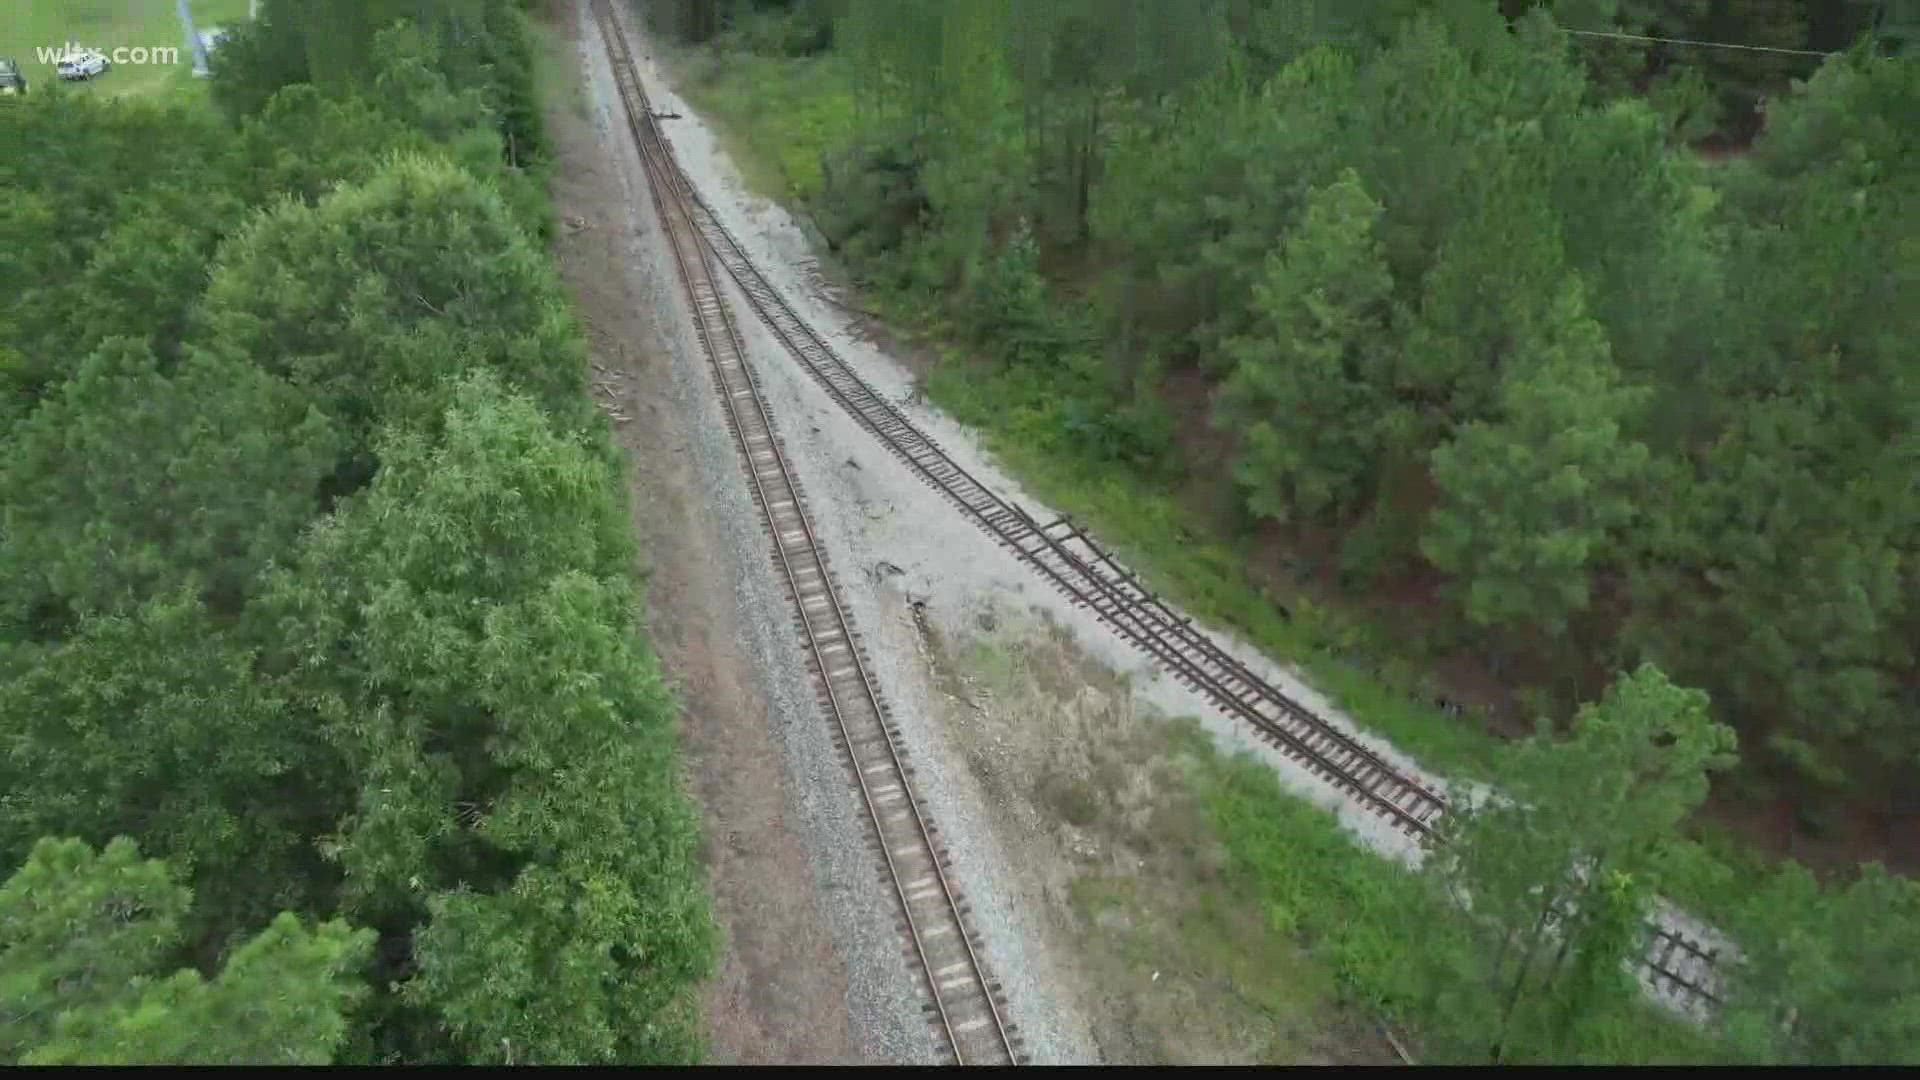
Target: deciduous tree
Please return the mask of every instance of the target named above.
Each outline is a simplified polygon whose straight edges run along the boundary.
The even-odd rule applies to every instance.
[[[1544,730],[1512,750],[1514,786],[1508,797],[1491,797],[1454,806],[1443,820],[1438,848],[1428,856],[1427,870],[1469,909],[1495,960],[1491,970],[1492,1059],[1531,1056],[1544,1048],[1527,1041],[1550,1036],[1555,1025],[1571,1023],[1594,994],[1631,993],[1628,983],[1610,977],[1642,939],[1623,930],[1640,919],[1640,904],[1660,886],[1661,848],[1707,795],[1707,773],[1733,763],[1734,732],[1709,718],[1705,694],[1673,685],[1657,668],[1646,665],[1619,678],[1599,703],[1581,708],[1565,741]]]
[[[212,982],[188,968],[162,978],[159,973],[175,947],[190,893],[174,883],[164,862],[140,859],[136,845],[121,837],[97,854],[80,840],[42,840],[0,891],[0,1056],[21,1064],[149,1064],[312,1065],[329,1063],[348,1031],[347,1013],[365,989],[356,976],[371,944],[371,935],[332,921],[308,929],[293,914],[283,913],[262,932],[234,950]]]

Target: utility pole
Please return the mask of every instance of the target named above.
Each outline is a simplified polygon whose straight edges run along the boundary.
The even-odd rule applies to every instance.
[[[193,25],[189,9],[189,0],[176,0],[176,10],[183,29],[189,54],[192,58],[193,74],[197,77],[205,77],[209,74],[205,46]]]

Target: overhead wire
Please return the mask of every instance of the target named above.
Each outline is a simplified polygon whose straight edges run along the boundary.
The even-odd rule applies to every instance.
[[[1836,51],[1822,51],[1736,43],[1674,38],[1603,31],[1562,28],[1566,33],[1583,36],[1700,47],[1720,48],[1794,55],[1822,57],[1841,55]]]

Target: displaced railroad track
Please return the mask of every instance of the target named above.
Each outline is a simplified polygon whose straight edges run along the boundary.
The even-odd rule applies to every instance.
[[[757,505],[773,542],[773,560],[795,612],[819,704],[834,724],[868,817],[885,875],[899,904],[907,947],[929,994],[925,1009],[958,1064],[1019,1064],[1023,1058],[998,987],[986,974],[977,938],[966,924],[967,909],[947,871],[951,864],[913,787],[898,731],[870,673],[852,619],[841,602],[828,559],[809,520],[805,500],[745,356],[745,350],[705,247],[689,216],[683,185],[643,94],[624,31],[608,0],[591,0],[628,119],[649,178],[655,206],[673,252],[703,352],[708,360]]]
[[[1042,525],[1021,506],[992,492],[870,386],[794,309],[760,271],[679,166],[657,126],[636,75],[634,85],[670,188],[710,254],[733,280],[758,317],[803,368],[848,414],[926,483],[1076,605],[1089,610],[1139,650],[1308,771],[1423,843],[1434,838],[1447,798],[1250,670],[1168,605],[1085,532],[1064,517]],[[1714,972],[1719,950],[1665,924],[1649,921],[1639,978],[1651,990],[1694,1016],[1718,1001]]]

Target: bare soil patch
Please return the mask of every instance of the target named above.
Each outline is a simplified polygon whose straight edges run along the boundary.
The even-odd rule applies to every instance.
[[[1103,1062],[1121,1064],[1388,1064],[1398,1059],[1366,1018],[1338,1006],[1325,971],[1267,926],[1258,906],[1240,894],[1192,783],[1207,738],[1193,725],[1174,722],[1139,705],[1129,682],[1086,655],[1067,631],[1034,609],[1021,610],[984,599],[968,619],[935,619],[920,611],[915,620],[947,714],[942,719],[991,806],[992,829],[1016,870],[1009,886],[1075,958],[1065,971],[1088,1019]]]

